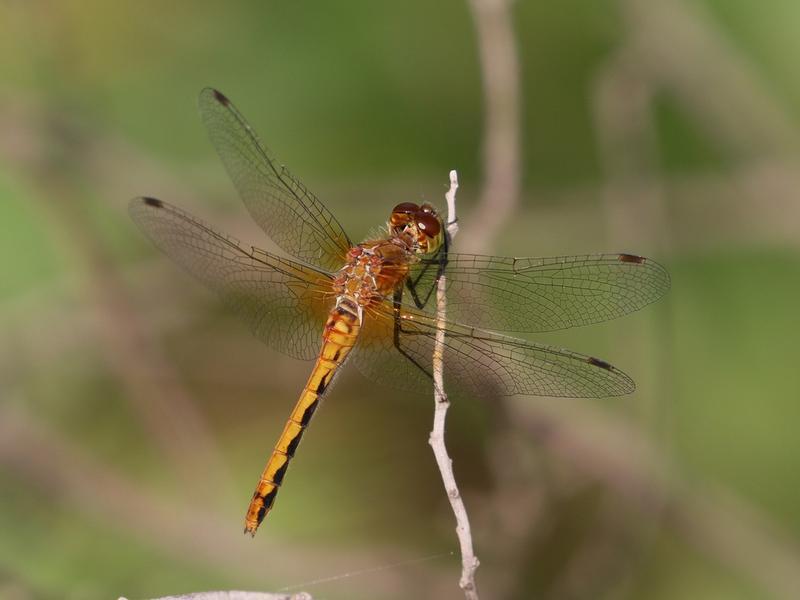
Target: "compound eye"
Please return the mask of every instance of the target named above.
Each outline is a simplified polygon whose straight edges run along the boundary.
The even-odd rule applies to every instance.
[[[423,204],[419,207],[421,212],[431,214],[436,214],[436,210],[435,209],[432,205],[426,203],[424,204]]]
[[[441,228],[440,221],[430,213],[422,212],[417,215],[417,222],[418,228],[428,236],[428,237],[433,238],[440,234]]]
[[[409,202],[405,202],[399,204],[395,206],[392,212],[402,214],[412,214],[418,212],[420,208],[417,204]]]

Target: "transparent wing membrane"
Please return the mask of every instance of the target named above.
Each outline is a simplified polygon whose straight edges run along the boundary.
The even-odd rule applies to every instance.
[[[449,254],[445,271],[447,283],[447,315],[451,320],[498,331],[531,333],[552,331],[611,320],[638,310],[662,297],[670,287],[669,275],[663,267],[650,259],[626,254],[604,254],[542,258],[519,258],[456,254]],[[411,280],[417,279],[421,297],[434,285],[437,272],[436,265],[418,264],[412,267]],[[423,309],[430,314],[435,313],[435,295],[431,297]],[[411,308],[415,308],[412,294],[405,294],[404,303]]]
[[[217,90],[206,88],[200,93],[199,104],[202,119],[208,131],[210,139],[227,170],[245,205],[256,222],[278,246],[291,255],[306,263],[332,272],[344,265],[346,252],[352,245],[340,224],[329,211],[312,193],[269,153],[244,118],[227,98]]]
[[[234,238],[215,231],[209,225],[162,201],[150,198],[136,198],[130,202],[129,211],[133,219],[155,245],[188,272],[214,290],[233,311],[242,317],[256,336],[274,349],[294,357],[307,360],[315,358],[320,348],[322,327],[334,300],[328,274],[298,263],[242,244]]]
[[[660,297],[670,284],[665,271],[657,263],[626,255],[604,255],[547,259],[510,259],[456,255],[448,262],[448,317],[508,330],[544,331],[610,319],[631,312]],[[301,359],[313,359],[320,349],[322,328],[334,300],[330,274],[246,245],[167,203],[149,198],[136,198],[130,203],[130,215],[156,246],[222,297],[223,301],[246,322],[256,336],[276,350]],[[631,392],[635,386],[629,377],[604,361],[569,351],[497,334],[449,320],[445,325],[445,373],[447,386],[471,395],[488,396],[517,394],[574,397],[617,396]],[[425,310],[402,306],[398,331],[390,299],[365,311],[363,328],[351,360],[369,379],[401,389],[425,393],[432,389],[430,370],[436,327],[435,317],[428,311],[436,301],[432,298]],[[418,279],[421,287],[435,280],[435,267]]]
[[[447,321],[445,328],[444,374],[446,388],[458,390],[466,394],[487,397],[518,394],[563,397],[603,397],[624,395],[635,390],[634,382],[624,373],[602,360],[569,351],[496,334]],[[367,312],[360,338],[351,359],[361,372],[375,381],[408,391],[430,393],[432,386],[430,368],[436,330],[436,319],[420,311],[409,309],[402,310],[401,329],[395,345],[395,320],[391,306],[384,304]]]

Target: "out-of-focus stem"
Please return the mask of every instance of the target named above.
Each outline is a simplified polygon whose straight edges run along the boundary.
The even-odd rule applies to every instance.
[[[484,182],[479,204],[474,213],[471,222],[475,223],[467,237],[468,250],[478,254],[486,254],[491,247],[493,241],[510,218],[517,204],[520,190],[520,98],[519,65],[511,16],[511,0],[470,0],[469,4],[475,27],[481,68],[484,102],[483,167]]]

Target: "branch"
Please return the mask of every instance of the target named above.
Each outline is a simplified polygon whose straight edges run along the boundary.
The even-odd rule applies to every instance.
[[[452,461],[447,452],[444,439],[446,414],[450,404],[444,389],[443,374],[444,326],[446,314],[446,278],[443,273],[437,281],[437,330],[433,358],[434,400],[435,399],[433,428],[429,438],[445,489],[457,522],[456,532],[459,540],[462,559],[462,573],[459,585],[464,591],[467,600],[479,600],[474,577],[479,562],[473,551],[473,546],[468,515],[456,483],[452,467]],[[453,169],[450,173],[450,188],[446,195],[448,207],[447,232],[448,239],[452,240],[458,230],[458,226],[455,211],[455,196],[458,185],[457,173]]]
[[[520,88],[520,70],[511,12],[511,0],[470,0],[468,4],[475,27],[484,97],[483,174],[484,179],[479,203],[474,212],[472,221],[475,225],[467,237],[470,252],[484,255],[492,246],[494,240],[511,217],[518,203],[520,187],[520,133],[521,129]]]
[[[271,593],[240,591],[213,591],[211,592],[204,592],[192,593],[184,595],[169,596],[156,599],[154,600],[312,600],[312,596],[304,592],[293,594]],[[125,597],[118,600],[127,600]]]

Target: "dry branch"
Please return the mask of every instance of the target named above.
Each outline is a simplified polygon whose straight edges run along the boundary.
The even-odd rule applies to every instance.
[[[459,541],[462,560],[462,574],[459,584],[468,600],[479,600],[475,580],[475,572],[480,563],[474,554],[470,524],[466,509],[456,483],[452,467],[452,460],[448,455],[444,439],[446,414],[450,404],[444,389],[443,371],[444,325],[446,318],[446,277],[443,273],[437,281],[437,331],[433,355],[434,403],[434,421],[432,430],[429,438],[449,501],[457,522],[456,531]],[[450,173],[450,186],[446,196],[448,207],[447,232],[448,237],[451,241],[458,230],[455,208],[455,196],[458,185],[457,173],[454,169]]]
[[[238,591],[214,591],[210,592],[203,592],[172,596],[162,597],[154,600],[312,600],[312,596],[304,592],[293,594],[278,594],[258,592]],[[118,600],[128,600],[123,597]]]

